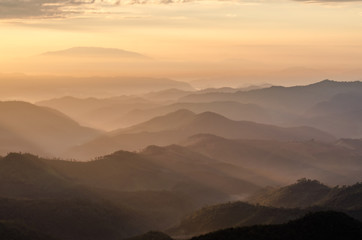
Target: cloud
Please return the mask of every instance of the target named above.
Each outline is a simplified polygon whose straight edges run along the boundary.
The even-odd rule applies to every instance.
[[[0,18],[4,19],[21,18],[56,18],[63,17],[68,14],[72,13],[76,13],[80,11],[79,6],[84,5],[90,5],[95,3],[95,0],[0,0]]]
[[[196,1],[201,2],[205,0],[0,0],[0,19],[28,19],[37,18],[41,19],[48,18],[63,18],[72,15],[80,15],[86,13],[99,13],[106,8],[125,5],[148,4],[170,4],[192,2]],[[337,3],[358,2],[362,2],[362,0],[293,0],[293,1],[309,3]],[[261,2],[257,0],[253,1],[249,0],[213,0],[218,1],[238,2],[242,3],[249,2]]]
[[[99,13],[106,8],[123,5],[148,4],[164,4],[181,3],[195,1],[203,1],[201,0],[0,0],[0,19],[18,19],[41,18],[62,18],[71,15],[87,13],[91,12],[94,13]]]

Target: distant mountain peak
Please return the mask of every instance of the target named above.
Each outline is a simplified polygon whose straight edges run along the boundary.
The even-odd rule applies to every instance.
[[[318,86],[322,87],[331,86],[351,86],[362,83],[360,82],[362,81],[338,81],[327,79],[320,81],[313,84],[308,85],[311,86]]]
[[[46,52],[40,55],[41,56],[64,57],[93,57],[114,58],[131,58],[144,59],[148,59],[150,58],[146,56],[136,52],[128,51],[121,49],[114,48],[92,47],[75,47],[71,48],[57,51],[52,51]]]
[[[197,115],[199,119],[200,118],[220,118],[224,119],[229,120],[229,119],[217,113],[209,111],[205,111],[207,112],[203,112]]]
[[[183,116],[185,115],[190,116],[194,116],[195,114],[195,113],[187,109],[180,109],[178,110],[177,110],[166,115],[167,116],[177,116],[175,115]]]

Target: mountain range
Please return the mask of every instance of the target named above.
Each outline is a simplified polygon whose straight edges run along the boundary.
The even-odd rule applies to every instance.
[[[203,133],[214,134],[222,137],[248,139],[263,139],[287,141],[296,141],[316,139],[322,141],[333,141],[334,137],[329,134],[314,128],[306,127],[293,127],[287,128],[268,125],[245,121],[234,121],[215,113],[207,112],[196,114],[187,110],[178,110],[178,111],[162,116],[154,118],[146,122],[127,128],[116,130],[75,148],[69,152],[69,156],[82,159],[94,157],[106,154],[120,149],[131,150],[139,150],[147,146],[152,144],[164,146],[169,144],[178,143],[193,135]]]

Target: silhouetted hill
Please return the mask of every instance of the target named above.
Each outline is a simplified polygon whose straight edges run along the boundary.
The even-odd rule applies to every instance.
[[[233,240],[245,239],[262,240],[268,240],[272,239],[279,240],[288,240],[292,239],[299,240],[345,240],[345,239],[356,240],[362,238],[362,223],[342,213],[336,212],[318,212],[309,214],[302,218],[280,225],[260,226],[256,226],[240,228],[235,228],[227,229],[197,237],[192,238],[192,240],[212,240],[216,239]]]
[[[6,157],[0,158],[0,197],[30,198],[34,199],[45,198],[58,198],[60,197],[65,198],[84,195],[86,192],[80,188],[62,173],[53,168],[43,160],[33,155],[27,154],[10,153]]]
[[[20,151],[33,153],[42,155],[46,155],[41,148],[34,143],[29,140],[24,139],[21,135],[20,137],[19,134],[15,133],[7,127],[3,126],[2,127],[0,123],[0,154],[6,154],[10,152],[16,152]]]
[[[134,235],[146,230],[143,226],[142,219],[138,218],[132,211],[114,207],[106,202],[101,202],[92,200],[80,199],[42,199],[36,200],[14,199],[3,199],[0,199],[0,219],[2,220],[15,222],[28,227],[43,234],[49,235],[58,239],[81,240],[81,239],[96,240],[102,239],[106,240],[120,239]]]
[[[338,186],[331,188],[315,180],[300,179],[297,183],[285,187],[270,189],[266,189],[250,197],[248,201],[255,204],[259,204],[267,206],[290,208],[298,207],[303,208],[314,206],[329,208],[340,210],[358,210],[362,209],[361,198],[362,200],[362,184],[358,183],[350,186]]]
[[[274,224],[283,223],[296,218],[303,216],[306,212],[302,210],[294,209],[281,209],[269,207],[251,205],[243,202],[231,202],[233,203],[228,203],[205,207],[184,218],[178,226],[166,231],[173,236],[193,236],[231,227],[246,226],[265,224]]]
[[[143,59],[147,59],[149,58],[139,53],[113,48],[90,47],[74,47],[68,49],[57,51],[48,52],[41,54],[41,56],[48,57],[66,57],[70,58],[79,57],[85,57],[90,58],[88,57],[103,58],[132,58]]]
[[[66,114],[81,123],[85,125],[96,127],[100,129],[112,130],[125,126],[121,119],[129,112],[135,109],[141,110],[158,107],[159,103],[152,102],[142,98],[133,96],[123,96],[107,98],[78,98],[69,96],[37,102],[37,105],[50,107],[58,110]]]
[[[93,157],[99,155],[103,155],[118,150],[116,149],[138,150],[153,144],[162,146],[177,143],[193,135],[203,133],[207,133],[229,138],[252,139],[270,139],[286,141],[297,140],[307,140],[314,139],[324,141],[333,141],[334,138],[329,134],[313,128],[305,127],[296,127],[286,128],[243,121],[234,121],[212,112],[207,112],[195,114],[187,110],[178,110],[178,111],[152,119],[148,121],[128,128],[117,130],[73,149],[68,156],[80,158]]]
[[[220,162],[209,158],[201,154],[192,151],[184,147],[173,145],[165,147],[150,146],[141,152],[141,154],[151,159],[154,163],[172,170],[185,176],[185,179],[190,179],[203,185],[228,194],[236,195],[240,195],[256,191],[260,187],[250,181],[243,179],[241,173],[238,178],[228,171],[228,169],[233,168],[236,170],[244,171],[239,167],[228,164],[220,163]]]
[[[172,238],[165,234],[161,232],[159,232],[151,231],[146,233],[142,235],[141,235],[126,239],[124,240],[172,240]]]
[[[31,200],[38,205],[29,205],[29,211],[43,211],[45,216],[38,215],[40,221],[45,221],[58,207],[61,212],[63,202],[71,204],[78,201],[90,201],[96,204],[94,211],[99,211],[99,208],[113,208],[120,213],[127,213],[124,221],[138,220],[130,234],[137,234],[143,231],[153,229],[164,229],[175,223],[180,218],[207,203],[213,203],[226,200],[227,196],[215,189],[211,189],[191,181],[185,177],[179,178],[176,173],[151,163],[136,154],[118,152],[112,156],[108,156],[103,159],[87,163],[42,159],[32,155],[11,153],[5,157],[0,157],[0,198],[7,198],[10,205],[17,199],[26,199]],[[14,220],[18,222],[23,218],[15,219],[10,214],[17,206],[9,205],[5,215],[0,214],[0,219]],[[71,219],[71,212],[68,219],[57,219],[60,227],[66,226]],[[173,190],[185,181],[189,181],[188,187],[182,190]],[[46,202],[54,199],[54,208],[47,208]],[[192,193],[196,184],[199,188],[200,195]],[[93,214],[85,209],[80,209],[85,214]],[[109,229],[109,234],[115,234],[114,229]],[[40,202],[45,202],[43,210]],[[89,215],[91,221],[97,221]],[[160,191],[151,191],[156,188]],[[123,190],[132,190],[127,192]]]
[[[217,102],[195,103],[184,103],[174,103],[169,105],[163,106],[140,110],[140,109],[133,110],[129,112],[117,120],[127,125],[137,124],[151,119],[158,116],[167,114],[176,111],[180,109],[186,109],[198,114],[203,112],[210,111],[224,116],[228,118],[233,120],[237,120],[254,121],[260,123],[267,123],[271,124],[279,121],[280,117],[283,113],[275,113],[254,104],[245,104],[237,102]]]
[[[175,101],[179,99],[180,98],[192,93],[193,91],[187,91],[174,88],[170,88],[172,89],[168,89],[159,91],[151,92],[143,95],[141,96],[152,101],[162,101],[160,102],[167,101]]]
[[[337,209],[346,209],[355,210],[362,209],[362,183],[358,183],[350,186],[335,187],[331,189],[326,197],[319,202],[317,203],[320,205]]]
[[[306,178],[318,179],[330,185],[343,184],[352,184],[361,180],[360,175],[361,163],[360,158],[361,154],[343,146],[337,145],[334,142],[330,143],[325,143],[317,141],[285,141],[263,140],[241,140],[227,139],[216,136],[202,134],[191,137],[189,140],[183,143],[187,147],[208,157],[242,167],[259,176],[264,176],[264,179],[260,178],[253,178],[252,182],[266,185],[270,185],[276,182],[283,185],[289,184],[299,178]]]
[[[74,181],[85,185],[113,190],[124,191],[157,190],[164,190],[171,189],[177,183],[184,178],[180,175],[150,161],[140,154],[123,151],[119,151],[112,154],[101,157],[93,161],[85,162],[51,161],[47,163]]]
[[[308,111],[302,116],[305,118],[300,120],[300,123],[316,127],[323,130],[331,133],[337,136],[342,137],[357,138],[362,136],[362,129],[360,125],[362,118],[362,109],[360,103],[362,100],[362,92],[354,93],[349,93],[339,94],[330,99],[319,103],[315,105]]]
[[[312,206],[323,199],[332,189],[323,184],[318,181],[314,180],[300,179],[297,183],[284,187],[276,189],[275,190],[271,189],[261,192],[258,197],[258,193],[247,200],[252,203],[256,203],[265,206],[269,206],[287,208],[304,208]]]
[[[46,235],[39,232],[34,231],[26,227],[12,222],[0,221],[0,238],[6,240],[30,240],[28,239],[35,240],[57,240],[54,238]]]
[[[70,147],[82,143],[91,139],[98,135],[100,132],[93,129],[80,126],[79,124],[63,114],[55,110],[43,107],[36,106],[32,104],[24,102],[0,102],[0,112],[4,113],[0,120],[0,124],[3,129],[8,129],[17,136],[26,141],[31,143],[39,148],[44,152],[52,154],[58,154]],[[1,140],[8,143],[13,139],[10,139],[14,136],[10,136],[9,142],[5,139]],[[28,149],[17,149],[17,151],[24,151]],[[15,149],[9,149],[8,152]]]
[[[211,112],[204,112],[199,114],[195,114],[188,110],[178,110],[178,111],[162,116],[153,119],[144,123],[133,126],[129,128],[118,130],[112,134],[121,133],[154,132],[158,132],[168,130],[180,130],[193,133],[208,133],[232,138],[267,139],[293,140],[302,139],[309,139],[313,138],[328,141],[332,140],[334,138],[328,134],[313,128],[303,127],[285,128],[269,125],[260,124],[246,121],[233,121],[221,115]]]
[[[36,199],[90,199],[95,200],[106,199],[122,209],[126,207],[132,209],[144,218],[145,222],[154,229],[161,229],[168,227],[186,214],[206,204],[213,204],[229,200],[232,193],[247,194],[260,188],[256,185],[230,176],[226,173],[219,172],[210,167],[203,169],[208,163],[195,164],[193,169],[194,173],[187,174],[186,170],[192,168],[177,169],[177,166],[181,166],[189,160],[195,160],[195,156],[202,156],[198,154],[189,154],[178,151],[171,154],[158,154],[159,160],[145,154],[140,154],[120,151],[90,162],[78,162],[42,159],[29,154],[20,154],[12,153],[0,159],[0,197]],[[182,164],[173,166],[164,162],[169,157],[176,156],[183,153],[178,157]],[[223,189],[224,185],[228,187]],[[212,183],[216,183],[214,187]]]
[[[196,115],[192,111],[181,109],[176,111],[162,116],[158,116],[150,120],[140,124],[135,125],[125,129],[120,129],[112,132],[111,134],[114,135],[122,133],[128,133],[151,132],[157,132],[177,129],[182,127],[188,124],[194,120]]]
[[[343,93],[362,93],[362,83],[358,81],[354,82],[338,82],[329,80],[325,80],[314,84],[303,86],[284,87],[278,86],[273,86],[269,88],[258,89],[245,92],[227,93],[216,93],[196,94],[192,94],[181,99],[181,101],[190,102],[201,102],[224,101],[236,101],[244,103],[253,103],[268,108],[285,110],[296,113],[303,112],[315,104],[322,101],[327,100],[335,95]]]

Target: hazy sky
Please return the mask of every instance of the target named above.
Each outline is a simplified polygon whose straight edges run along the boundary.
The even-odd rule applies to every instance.
[[[314,1],[292,0],[227,0],[213,1],[191,0],[18,0],[0,0],[0,72],[43,72],[34,62],[33,57],[43,52],[60,50],[78,46],[88,46],[118,48],[137,52],[148,56],[153,59],[144,75],[150,74],[174,77],[191,77],[200,78],[208,75],[236,75],[240,68],[244,69],[244,74],[251,74],[259,69],[278,69],[299,67],[323,69],[323,71],[335,70],[348,71],[359,69],[362,63],[362,1],[330,1],[326,0]],[[86,69],[63,67],[53,68],[45,64],[43,68],[44,72],[86,72]],[[127,71],[132,71],[136,68],[132,65]],[[110,69],[100,67],[104,72]],[[124,69],[120,73],[127,74]]]

